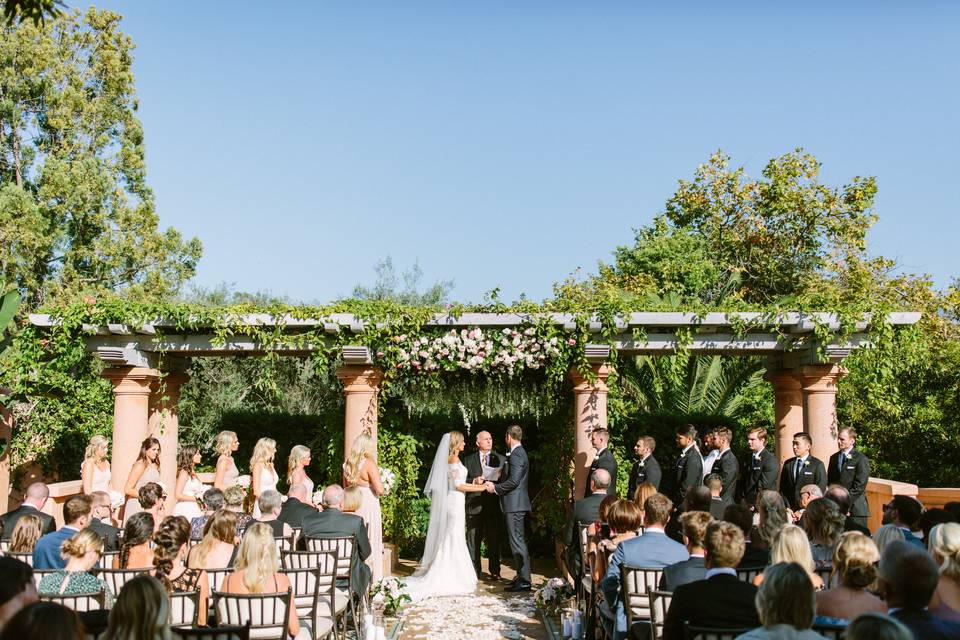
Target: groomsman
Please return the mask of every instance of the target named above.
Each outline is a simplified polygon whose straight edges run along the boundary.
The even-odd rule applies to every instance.
[[[638,486],[648,482],[659,491],[662,475],[660,465],[652,455],[656,447],[656,440],[650,436],[640,436],[635,444],[634,451],[638,458],[630,473],[628,487],[627,498],[631,500]]]
[[[712,428],[703,435],[703,451],[707,453],[703,457],[703,473],[705,478],[712,473],[713,464],[716,462],[720,452],[716,444],[716,428]]]
[[[850,427],[845,427],[838,433],[838,446],[840,450],[831,456],[829,462],[827,479],[829,484],[838,484],[844,487],[849,491],[851,500],[850,521],[865,527],[870,513],[865,495],[865,491],[870,473],[870,461],[861,451],[855,449],[856,431]]]
[[[486,542],[489,559],[489,572],[492,578],[500,579],[500,533],[503,517],[500,507],[500,501],[495,495],[485,492],[466,493],[465,499],[467,544],[478,578],[481,574],[481,541]],[[467,469],[467,483],[483,483],[483,467],[497,469],[497,476],[493,479],[499,479],[499,473],[503,468],[503,458],[492,450],[493,439],[489,432],[483,430],[476,435],[477,451],[465,457],[463,462]]]
[[[714,431],[714,441],[719,452],[711,472],[720,476],[722,483],[722,487],[720,496],[724,503],[728,505],[733,503],[736,494],[739,471],[739,462],[730,447],[733,435],[731,430],[726,427],[720,427]]]
[[[793,435],[792,448],[795,456],[784,462],[780,475],[779,491],[791,510],[796,512],[803,508],[801,504],[801,491],[805,485],[817,485],[822,493],[826,490],[827,482],[827,474],[823,462],[810,454],[812,440],[809,434],[805,432],[799,432]]]
[[[617,462],[613,454],[608,448],[609,436],[609,432],[605,429],[599,428],[591,431],[590,438],[592,446],[597,452],[588,472],[588,479],[592,476],[593,472],[599,469],[604,469],[609,473],[611,480],[610,486],[607,489],[607,495],[616,495]],[[585,498],[590,496],[592,492],[588,480],[583,497]]]
[[[744,473],[742,479],[741,499],[751,508],[755,507],[758,494],[765,490],[776,490],[777,484],[778,463],[773,454],[766,449],[767,434],[763,427],[751,427],[747,432],[747,440],[748,448],[751,454],[744,466]]]
[[[687,492],[691,487],[702,484],[702,459],[696,444],[696,429],[692,425],[686,424],[676,428],[675,432],[676,444],[681,451],[676,464],[674,492],[674,504],[682,504]]]

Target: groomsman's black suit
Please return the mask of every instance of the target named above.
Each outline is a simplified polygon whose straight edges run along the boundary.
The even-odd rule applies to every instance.
[[[42,512],[31,505],[23,504],[17,508],[0,516],[0,526],[2,526],[2,540],[9,540],[16,525],[20,518],[26,515],[30,514],[38,516],[41,520],[42,534],[53,533],[56,529],[53,516]]]
[[[682,504],[688,489],[693,486],[702,484],[703,476],[702,470],[703,468],[702,458],[699,451],[696,446],[692,446],[680,454],[676,465],[676,469],[674,491],[674,504],[678,506]]]
[[[648,482],[659,490],[662,477],[662,472],[659,464],[652,454],[645,459],[636,462],[631,470],[629,478],[627,498],[632,499],[636,488],[645,483]]]
[[[515,569],[517,570],[517,583],[528,586],[531,584],[530,559],[525,537],[525,518],[527,513],[531,511],[531,504],[528,493],[529,459],[522,445],[517,445],[507,456],[505,471],[501,475],[501,480],[495,484],[495,492],[500,498],[500,505],[504,515],[507,535],[514,558]]]
[[[118,536],[120,529],[103,522],[97,518],[91,518],[88,528],[97,533],[102,539],[104,547],[103,551],[115,551],[119,550]]]
[[[841,470],[841,451],[830,456],[827,472],[827,479],[829,484],[839,484],[845,487],[850,493],[851,505],[850,519],[865,527],[870,513],[865,495],[865,491],[870,473],[870,463],[868,458],[856,448],[852,448],[849,456],[844,456]]]
[[[567,521],[564,532],[565,560],[573,578],[575,588],[579,588],[583,566],[579,533],[579,523],[596,523],[599,519],[599,509],[602,502],[607,496],[605,492],[598,492],[575,502]]]
[[[730,448],[723,451],[714,463],[711,472],[720,476],[722,481],[722,487],[720,496],[725,504],[733,504],[737,489],[737,481],[739,473],[739,462]]]
[[[756,504],[757,495],[764,490],[777,490],[777,480],[778,464],[776,459],[770,451],[764,449],[760,451],[759,458],[752,452],[745,461],[743,467],[743,474],[741,478],[741,500],[752,506]]]
[[[364,522],[361,517],[353,514],[346,514],[335,508],[328,507],[321,511],[315,511],[303,519],[301,533],[301,542],[304,546],[306,537],[317,538],[323,538],[342,537],[351,535],[355,536],[357,553],[359,560],[353,563],[353,570],[350,580],[351,588],[357,593],[366,593],[371,577],[371,570],[364,562],[371,553],[371,547]],[[376,560],[383,562],[381,558]]]
[[[281,522],[285,523],[294,528],[298,528],[302,527],[303,521],[307,516],[317,513],[318,509],[297,499],[289,496],[283,503],[280,513],[277,518]]]
[[[583,497],[585,498],[591,496],[590,484],[589,480],[593,472],[598,469],[604,469],[610,474],[611,482],[607,490],[607,495],[616,495],[617,463],[615,458],[608,446],[596,455],[590,467]]]
[[[496,576],[500,576],[500,543],[503,520],[499,499],[495,495],[485,492],[465,493],[466,527],[467,544],[477,575],[481,574],[481,540],[486,542],[489,560],[489,572]],[[466,483],[472,483],[476,477],[482,477],[481,459],[482,452],[476,451],[464,457],[463,462],[467,470]],[[502,467],[504,459],[501,455],[491,451],[489,455],[488,467],[498,468]]]
[[[779,491],[791,509],[795,511],[800,509],[800,491],[804,485],[818,485],[822,492],[826,492],[827,480],[827,473],[822,461],[808,454],[798,472],[797,465],[798,457],[793,457],[785,461],[780,474]]]

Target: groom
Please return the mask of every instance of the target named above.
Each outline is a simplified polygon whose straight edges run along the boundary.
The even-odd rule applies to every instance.
[[[522,438],[522,429],[517,424],[507,427],[505,439],[509,452],[507,456],[505,478],[496,483],[490,482],[485,483],[486,491],[500,496],[501,509],[505,517],[506,531],[514,558],[514,564],[517,571],[516,577],[506,591],[513,592],[531,591],[530,559],[525,539],[525,515],[532,510],[528,492],[529,460],[521,442]]]

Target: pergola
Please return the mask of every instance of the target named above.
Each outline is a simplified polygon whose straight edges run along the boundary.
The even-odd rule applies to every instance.
[[[766,357],[766,378],[774,388],[776,425],[775,450],[781,461],[791,456],[790,440],[794,432],[807,430],[813,438],[813,455],[824,460],[836,450],[837,421],[835,406],[837,382],[845,373],[841,361],[856,348],[870,347],[869,315],[848,332],[842,332],[840,318],[830,313],[731,313],[641,312],[617,316],[615,339],[584,346],[593,375],[574,369],[570,371],[575,399],[575,492],[581,495],[593,454],[589,439],[590,431],[607,425],[606,397],[611,349],[623,354],[669,355],[683,349],[693,354]],[[232,335],[222,339],[212,327],[179,328],[172,320],[160,318],[137,327],[123,324],[85,325],[87,347],[107,365],[103,375],[112,382],[114,391],[114,419],[112,470],[114,481],[122,484],[138,453],[141,440],[152,434],[162,442],[164,482],[173,487],[178,433],[178,403],[180,388],[189,378],[186,372],[191,358],[276,354],[300,357],[344,342],[342,334],[360,334],[366,327],[365,321],[350,314],[333,314],[317,319],[251,314],[231,319]],[[378,393],[384,370],[366,346],[344,346],[338,376],[343,381],[345,394],[344,443],[349,443],[366,428],[376,437]],[[453,329],[502,329],[547,321],[571,331],[578,327],[574,314],[466,313],[460,315],[436,314],[424,328]],[[244,334],[243,327],[268,327],[290,337],[319,329],[338,340],[265,344]],[[920,319],[919,312],[888,313],[886,320],[891,325],[912,325]],[[53,315],[30,315],[32,325],[50,328],[59,322]],[[599,335],[604,325],[597,318],[589,323],[590,331]],[[829,337],[825,341],[816,328],[827,327]]]

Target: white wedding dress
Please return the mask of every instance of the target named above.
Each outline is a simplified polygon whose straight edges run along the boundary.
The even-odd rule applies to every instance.
[[[465,494],[455,487],[466,482],[467,468],[460,462],[446,465],[448,471],[440,477],[446,476],[445,487],[441,490],[440,479],[434,475],[440,475],[442,467],[435,463],[426,489],[431,495],[431,515],[425,550],[418,569],[413,576],[405,580],[406,586],[404,590],[414,602],[430,597],[471,594],[476,590],[477,578],[466,543],[465,532]],[[444,464],[448,447],[448,436],[444,436],[438,451],[438,457],[442,455]]]

